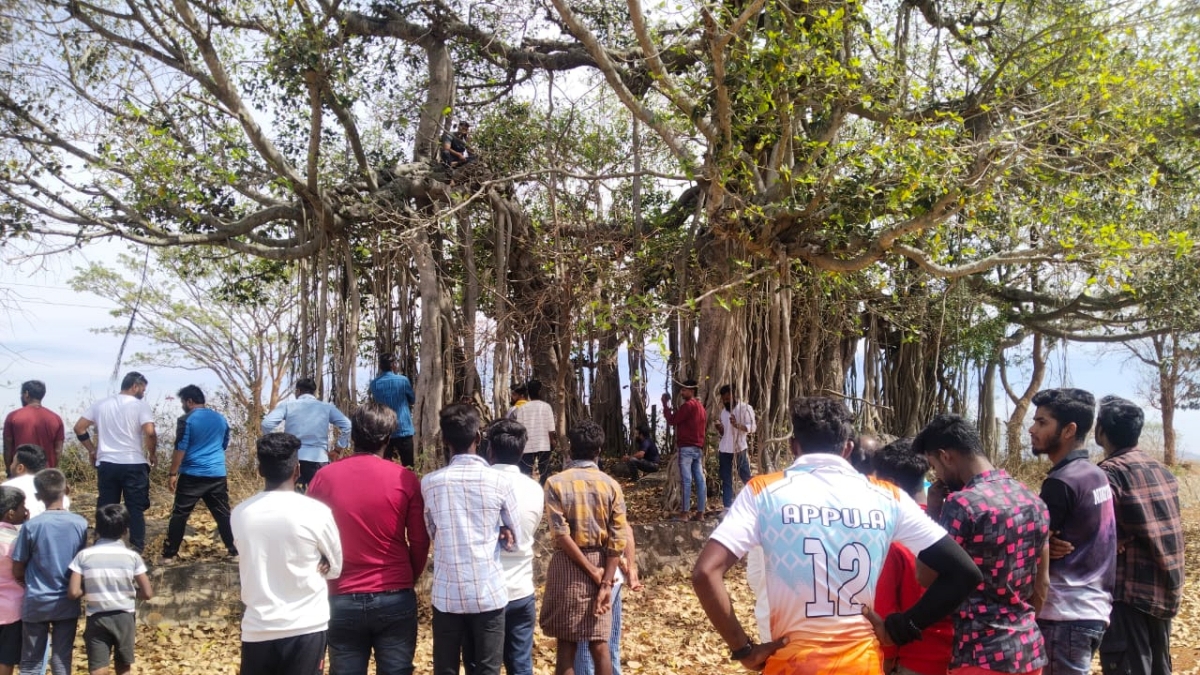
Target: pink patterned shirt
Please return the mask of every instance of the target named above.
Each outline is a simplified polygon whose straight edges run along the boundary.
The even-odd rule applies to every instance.
[[[1036,612],[1030,603],[1033,593],[1039,554],[1048,537],[1049,519],[1047,508],[1040,498],[1002,469],[979,474],[961,490],[947,496],[939,522],[973,559],[985,579],[965,601],[954,620],[954,647],[950,668],[972,666],[1002,673],[1022,674],[1043,667],[1047,662],[1042,635],[1036,622]]]
[[[25,588],[13,578],[11,552],[20,529],[6,522],[0,522],[0,625],[7,625],[20,621]]]

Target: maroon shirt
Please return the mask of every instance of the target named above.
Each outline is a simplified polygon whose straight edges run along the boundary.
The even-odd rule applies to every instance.
[[[706,435],[707,417],[706,410],[697,398],[693,398],[683,403],[677,410],[664,409],[664,417],[669,424],[676,427],[676,448],[689,447],[704,448]]]
[[[307,495],[331,507],[339,532],[343,556],[342,576],[328,582],[331,594],[373,593],[413,588],[416,579],[425,568],[431,542],[424,521],[424,505],[419,478],[410,470],[372,454],[359,453],[319,469],[310,483]]]
[[[4,453],[5,466],[9,465],[17,447],[24,444],[36,444],[44,450],[48,468],[56,468],[58,461],[56,448],[64,441],[64,426],[60,416],[40,405],[27,405],[12,412],[6,417],[3,427],[3,436],[7,452]]]

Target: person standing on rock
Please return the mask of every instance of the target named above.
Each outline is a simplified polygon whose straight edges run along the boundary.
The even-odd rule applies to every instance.
[[[677,460],[679,464],[682,484],[681,513],[676,520],[688,520],[690,515],[691,489],[695,482],[697,494],[697,511],[693,519],[698,520],[703,518],[706,510],[707,490],[704,471],[703,458],[707,420],[706,410],[697,397],[698,384],[693,378],[682,382],[680,393],[683,402],[678,410],[672,409],[670,396],[664,392],[661,399],[665,421],[676,429]]]
[[[1130,401],[1112,395],[1100,399],[1095,438],[1106,455],[1098,466],[1107,476],[1113,495],[1119,545],[1116,557],[1116,578],[1110,622],[1099,647],[1100,663],[1104,675],[1171,675],[1170,641],[1172,620],[1180,609],[1184,580],[1185,550],[1177,481],[1170,469],[1137,447],[1144,422],[1143,410]]]
[[[412,675],[418,625],[415,583],[425,568],[431,543],[424,520],[424,505],[419,478],[410,470],[386,459],[385,454],[397,425],[393,409],[377,401],[359,406],[351,416],[354,454],[319,471],[313,479],[307,494],[330,507],[338,527],[343,554],[342,575],[329,582],[331,616],[328,634],[331,675],[365,675],[373,651],[378,675]]]
[[[748,459],[748,436],[756,431],[756,420],[753,408],[744,402],[738,401],[732,385],[726,384],[719,389],[722,406],[716,427],[721,436],[719,447],[719,475],[723,508],[728,509],[732,504],[734,493],[733,474],[735,463],[738,475],[744,486],[751,478],[751,471]]]
[[[338,530],[331,510],[325,505],[295,491],[295,482],[300,474],[298,454],[302,441],[290,433],[270,433],[257,440],[258,473],[265,481],[263,490],[235,507],[230,518],[239,557],[239,575],[245,612],[241,624],[241,673],[248,675],[260,673],[285,673],[289,675],[319,675],[323,672],[330,611],[327,580],[340,577],[343,561]]]
[[[64,441],[64,425],[61,417],[43,406],[42,401],[46,392],[46,385],[38,380],[30,380],[21,384],[20,397],[22,407],[12,412],[5,418],[3,426],[3,447],[4,465],[7,470],[10,466],[17,447],[26,444],[38,445],[44,451],[48,468],[56,468]],[[14,475],[9,473],[10,479]]]
[[[185,413],[177,423],[175,446],[168,478],[168,487],[174,495],[174,502],[160,564],[171,564],[178,553],[189,517],[199,500],[203,500],[214,520],[220,537],[230,557],[237,555],[230,523],[230,509],[225,458],[230,438],[230,427],[224,416],[206,406],[206,397],[197,385],[187,385],[177,393]]]
[[[319,400],[314,396],[317,390],[316,381],[308,377],[297,380],[294,386],[296,399],[282,403],[268,414],[262,421],[261,429],[264,434],[273,433],[284,423],[286,432],[299,438],[302,444],[299,453],[300,474],[296,484],[299,491],[304,493],[316,472],[336,458],[341,450],[349,447],[351,423],[333,404]],[[329,428],[335,426],[339,432],[335,450],[329,450]]]
[[[145,548],[145,511],[150,507],[149,475],[157,460],[157,438],[153,410],[143,401],[148,382],[141,373],[133,371],[124,376],[119,394],[94,402],[74,426],[74,434],[89,453],[89,460],[97,469],[97,507],[123,502],[130,513],[129,545],[140,554]],[[92,439],[89,430],[94,424],[99,439]]]
[[[402,465],[411,469],[415,466],[414,428],[410,409],[415,405],[415,392],[409,379],[398,372],[393,355],[386,354],[380,357],[380,375],[370,382],[369,389],[371,398],[393,410],[397,419],[396,425],[385,452],[384,459],[391,461],[399,458]]]

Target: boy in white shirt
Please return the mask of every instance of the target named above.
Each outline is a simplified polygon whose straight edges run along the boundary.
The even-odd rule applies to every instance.
[[[238,505],[231,514],[231,524],[239,559],[241,595],[246,608],[242,623],[241,673],[286,673],[290,675],[319,675],[323,670],[330,610],[326,580],[340,577],[342,562],[340,539],[331,510],[320,502],[295,492],[295,483],[300,474],[298,455],[300,439],[288,433],[269,433],[257,440],[258,473],[265,479],[265,490]]]

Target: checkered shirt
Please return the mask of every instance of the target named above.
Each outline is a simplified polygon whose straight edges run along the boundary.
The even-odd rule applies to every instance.
[[[453,456],[448,466],[424,476],[422,483],[427,529],[433,540],[433,566],[432,605],[441,612],[459,614],[476,614],[505,607],[508,602],[504,571],[500,559],[499,533],[501,525],[508,527],[518,542],[522,537],[518,516],[519,507],[512,483],[507,477],[491,468],[485,459],[472,453]]]
[[[1160,619],[1171,619],[1179,611],[1184,575],[1184,544],[1177,481],[1165,466],[1135,447],[1120,450],[1098,464],[1106,474],[1113,492],[1119,546],[1117,560],[1116,582],[1113,599]]]
[[[598,468],[594,461],[571,461],[563,471],[551,477],[546,483],[546,512],[552,536],[569,535],[581,549],[604,548],[609,556],[620,556],[625,546],[626,506],[622,489],[618,483]]]

